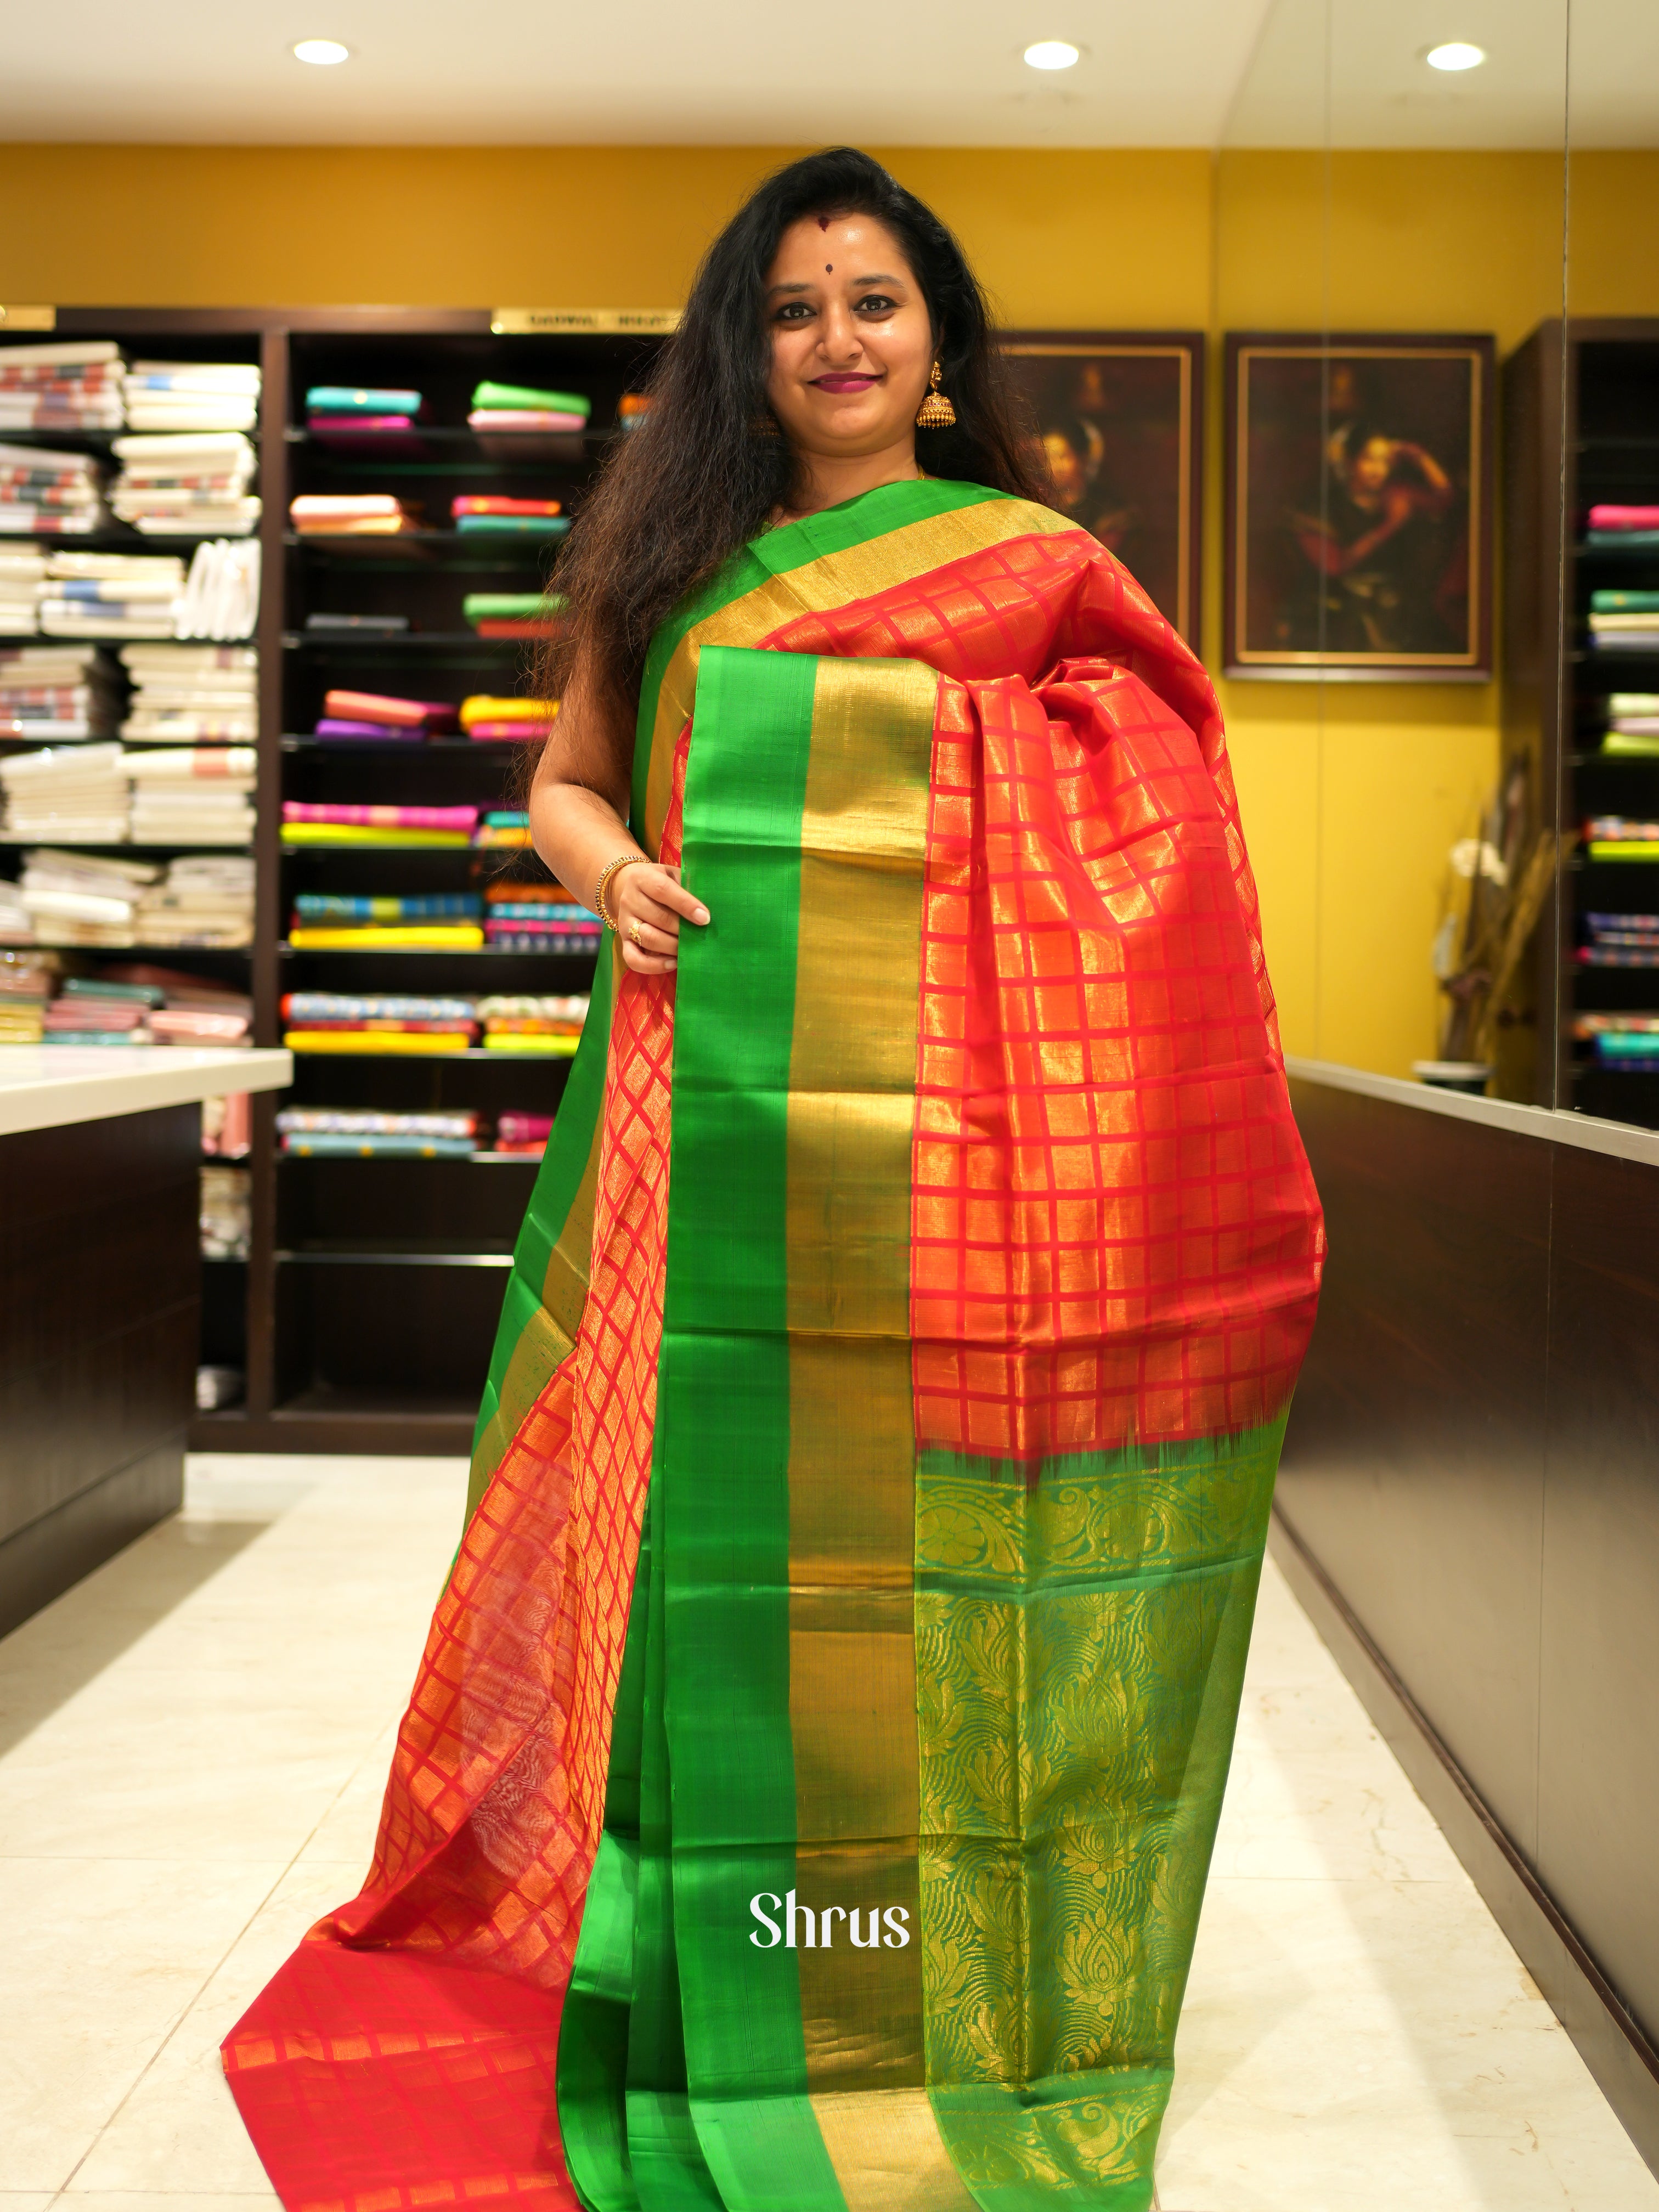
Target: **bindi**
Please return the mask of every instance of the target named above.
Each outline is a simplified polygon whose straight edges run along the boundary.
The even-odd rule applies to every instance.
[[[825,264],[825,273],[833,273],[833,264]]]
[[[827,232],[830,218],[826,216],[821,215],[817,219],[821,231]]]

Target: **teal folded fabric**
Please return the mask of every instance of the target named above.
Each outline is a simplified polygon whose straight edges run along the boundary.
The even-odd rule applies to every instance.
[[[531,538],[550,538],[561,537],[571,527],[568,517],[530,517],[486,515],[465,515],[458,519],[455,526],[458,534]]]

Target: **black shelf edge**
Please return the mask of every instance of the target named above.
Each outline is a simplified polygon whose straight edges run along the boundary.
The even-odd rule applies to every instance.
[[[273,1156],[279,1164],[295,1164],[307,1166],[337,1164],[343,1162],[355,1166],[384,1164],[434,1168],[447,1166],[507,1165],[540,1168],[541,1155],[477,1152],[465,1155],[370,1154],[331,1153],[310,1155],[278,1150]]]
[[[330,1053],[282,1046],[292,1051],[295,1063],[367,1062],[380,1066],[391,1062],[426,1066],[447,1065],[459,1060],[521,1067],[527,1064],[568,1070],[575,1055],[491,1050],[481,1047],[441,1054],[376,1053],[361,1052]]]
[[[327,740],[301,734],[283,734],[278,742],[283,752],[313,751],[324,754],[347,753],[403,759],[441,750],[480,755],[493,751],[509,751],[534,740],[499,738],[480,739],[447,738],[424,740],[417,744],[403,744],[368,739]],[[362,850],[365,848],[303,848],[289,846],[283,850]],[[471,850],[511,850],[507,848],[467,848]],[[422,848],[428,850],[463,849],[446,848]],[[378,848],[374,849],[416,849],[406,848]]]
[[[416,1266],[510,1269],[514,1262],[512,1253],[401,1252],[372,1249],[355,1251],[318,1251],[298,1248],[276,1248],[272,1255],[277,1264],[373,1266]]]
[[[346,650],[356,653],[373,650],[398,652],[429,649],[483,651],[494,654],[508,648],[520,648],[547,641],[538,637],[482,637],[469,629],[458,632],[408,632],[401,633],[284,631],[282,642],[285,651]]]
[[[0,848],[44,848],[49,850],[119,854],[157,854],[248,855],[254,849],[252,844],[160,842],[142,842],[131,841],[93,842],[53,838],[49,833],[35,833],[25,836],[0,832]]]

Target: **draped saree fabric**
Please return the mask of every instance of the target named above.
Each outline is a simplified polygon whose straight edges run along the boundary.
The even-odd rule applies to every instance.
[[[1316,1300],[1323,1234],[1288,1105],[1251,882],[1212,696],[1202,672],[1109,554],[1054,514],[969,485],[893,485],[759,539],[663,629],[646,668],[635,772],[635,834],[684,871],[714,920],[683,936],[678,975],[599,990],[520,1242],[479,1426],[469,1520],[401,1732],[368,1885],[312,1932],[226,2042],[229,2081],[285,2204],[339,2212],[459,2203],[808,2212],[1017,2212],[1054,2203],[1143,2212],[1240,1687],[1280,1433]]]

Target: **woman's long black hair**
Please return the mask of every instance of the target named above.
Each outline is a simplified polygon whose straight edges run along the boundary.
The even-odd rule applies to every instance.
[[[588,497],[568,540],[555,580],[568,605],[563,635],[545,658],[543,684],[555,696],[580,656],[587,682],[630,721],[648,642],[658,624],[687,592],[760,532],[792,489],[793,452],[783,436],[757,434],[757,423],[772,422],[766,398],[770,347],[763,311],[765,281],[786,229],[802,216],[862,215],[882,222],[896,238],[927,302],[945,392],[957,410],[956,428],[918,432],[918,458],[927,474],[969,480],[1046,503],[1052,496],[1042,453],[994,337],[985,298],[955,236],[921,201],[865,152],[842,147],[801,158],[764,180],[714,240],[698,270],[679,329],[660,354],[647,384],[653,408],[620,447]]]

